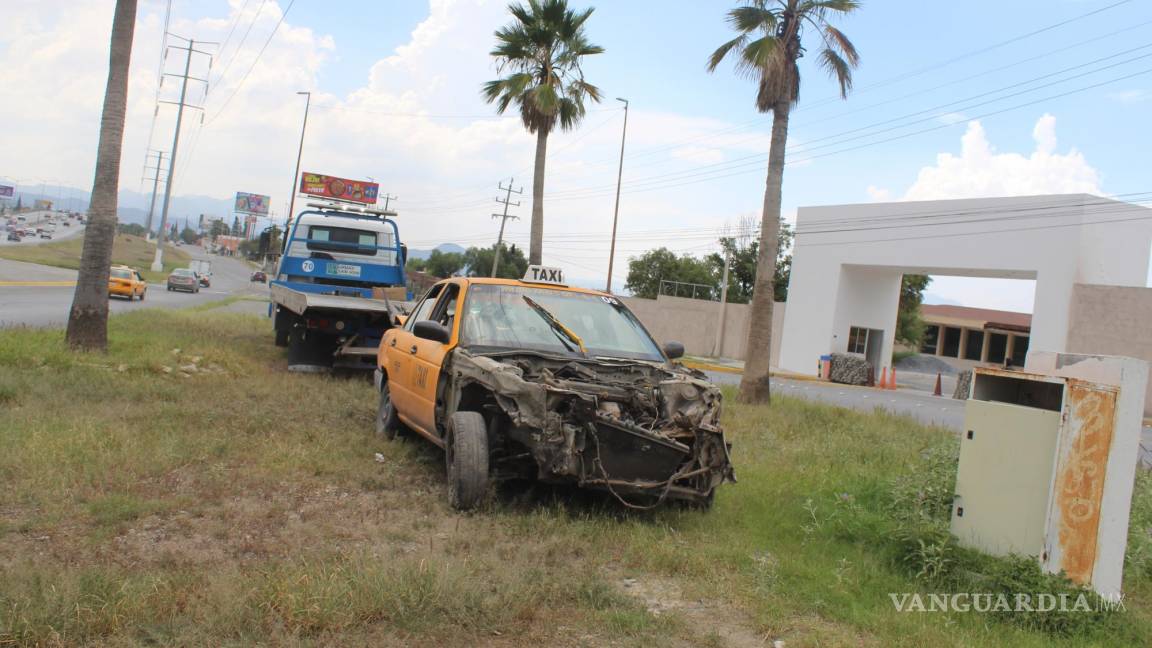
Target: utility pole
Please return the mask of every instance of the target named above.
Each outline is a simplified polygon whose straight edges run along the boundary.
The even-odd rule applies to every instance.
[[[178,107],[177,117],[169,159],[168,174],[155,255],[151,270],[155,272],[163,271],[163,246],[166,236],[166,227],[173,185],[183,113],[186,106],[187,86],[190,79],[207,84],[207,80],[194,77],[190,77],[191,61],[193,53],[203,54],[211,58],[212,54],[195,49],[196,41],[171,34],[175,38],[186,41],[188,45],[184,48],[169,46],[174,49],[186,51],[186,60],[183,74],[169,74],[182,80],[181,90],[179,102],[162,101],[161,103],[175,103]],[[203,110],[201,106],[189,106],[196,109]]]
[[[148,156],[157,155],[155,167],[149,166],[145,169],[153,171],[154,178],[146,178],[144,179],[153,181],[153,186],[151,199],[146,224],[146,236],[150,238],[152,235],[152,228],[155,205],[164,158],[166,154],[164,151],[155,150],[148,152]]]
[[[503,214],[492,214],[492,218],[501,218],[501,224],[497,243],[494,250],[494,258],[490,277],[496,277],[502,249],[502,243],[505,226],[508,219],[518,219],[518,217],[513,215],[508,214],[509,206],[519,206],[521,202],[511,203],[510,198],[512,193],[523,194],[523,187],[518,190],[513,190],[513,178],[510,178],[509,186],[505,187],[498,183],[498,188],[507,192],[503,199],[497,197],[496,202],[504,204]]]
[[[300,91],[295,94],[306,96],[306,105],[303,120],[294,177],[292,187],[286,220],[286,232],[291,226],[291,222],[293,217],[294,201],[299,188],[298,184],[300,181],[300,168],[302,156],[302,152],[307,124],[311,95],[310,91]]]
[[[726,308],[731,257],[731,251],[726,248],[725,253],[724,269],[722,281],[721,296],[718,316],[717,329],[713,357],[719,357],[722,355],[726,318]]]
[[[385,193],[382,197],[383,197],[385,201],[384,210],[387,211],[389,204],[391,200],[396,200],[399,198],[396,196]]]
[[[622,169],[625,146],[629,101],[620,97],[616,100],[624,103],[624,120],[622,134],[617,187],[611,239],[608,273],[605,292],[612,293],[612,280],[616,237],[618,218],[622,173]]]

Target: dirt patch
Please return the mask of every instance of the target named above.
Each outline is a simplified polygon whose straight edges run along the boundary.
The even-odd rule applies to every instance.
[[[616,581],[624,594],[640,601],[653,616],[673,615],[684,622],[686,626],[699,629],[701,635],[719,639],[721,645],[733,648],[784,648],[784,642],[755,631],[750,620],[739,611],[729,606],[699,599],[693,600],[686,597],[678,584],[671,579],[650,575],[620,578]]]

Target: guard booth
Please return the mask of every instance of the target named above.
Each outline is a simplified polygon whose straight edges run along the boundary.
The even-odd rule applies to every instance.
[[[961,544],[996,555],[1017,554],[1035,556],[1047,573],[1065,572],[1069,578],[1106,596],[1119,595],[1139,443],[1148,367],[1144,361],[1128,358],[1035,352],[1029,355],[1025,372],[980,367],[974,370],[962,439],[951,527]]]

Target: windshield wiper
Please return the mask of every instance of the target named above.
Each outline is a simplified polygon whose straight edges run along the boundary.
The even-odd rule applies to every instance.
[[[575,351],[568,342],[570,341],[576,344],[579,348],[582,354],[587,358],[587,351],[580,337],[562,323],[549,311],[526,295],[522,295],[525,302],[542,318],[546,321],[553,332],[569,352]]]

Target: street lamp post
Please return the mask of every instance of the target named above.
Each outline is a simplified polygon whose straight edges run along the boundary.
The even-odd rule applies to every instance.
[[[302,91],[295,94],[306,96],[306,105],[299,144],[297,161],[290,196],[289,209],[286,218],[286,232],[290,227],[294,212],[294,201],[298,188],[297,184],[299,181],[302,152],[304,141],[310,104],[311,93],[306,91]],[[287,235],[283,238],[287,242]]]
[[[617,187],[613,220],[607,280],[605,291],[611,294],[612,290],[612,281],[615,247],[619,208],[623,160],[625,147],[628,113],[629,104],[628,100],[621,98],[616,99],[624,103],[624,120],[622,134]]]

